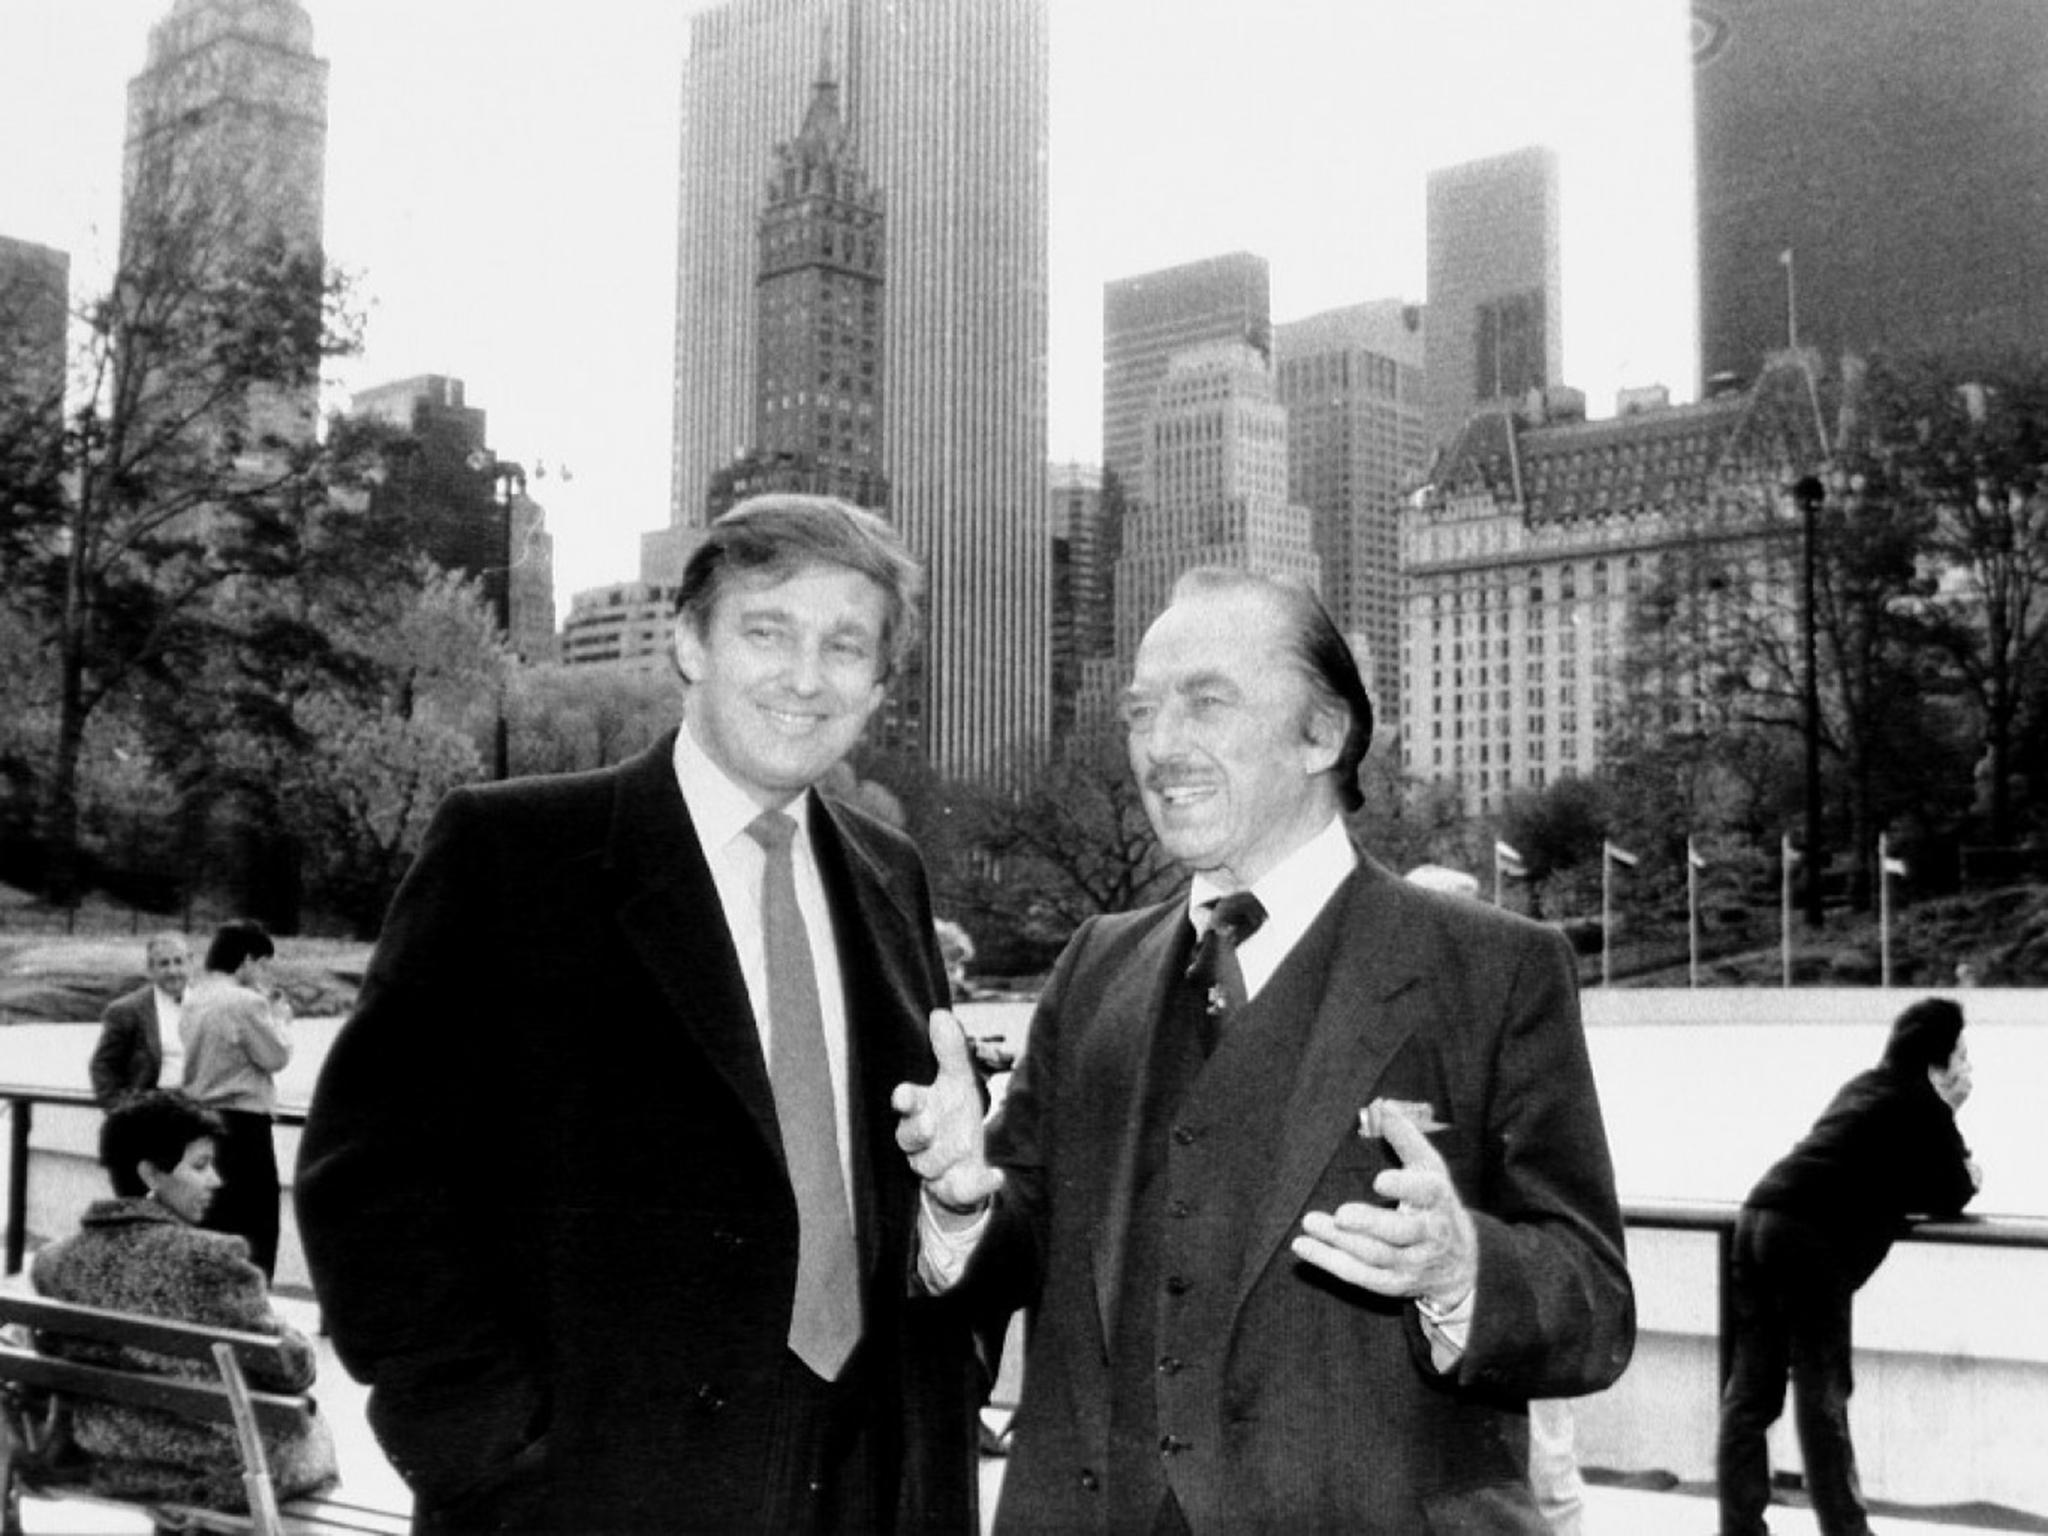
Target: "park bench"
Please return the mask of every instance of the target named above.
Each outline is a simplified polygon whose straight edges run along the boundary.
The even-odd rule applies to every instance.
[[[0,1293],[0,1327],[98,1342],[213,1363],[218,1380],[175,1378],[112,1365],[65,1360],[37,1352],[27,1341],[0,1335],[0,1534],[21,1536],[21,1497],[87,1501],[132,1510],[166,1530],[251,1533],[255,1536],[404,1536],[411,1528],[408,1514],[350,1503],[345,1496],[298,1498],[279,1504],[259,1430],[282,1432],[303,1428],[316,1409],[310,1395],[257,1392],[248,1388],[244,1367],[267,1364],[273,1373],[283,1369],[282,1343],[272,1336],[69,1304],[17,1293]],[[156,1410],[234,1429],[250,1511],[242,1515],[194,1506],[117,1500],[92,1492],[74,1447],[67,1458],[68,1436],[58,1433],[66,1400],[79,1397]]]

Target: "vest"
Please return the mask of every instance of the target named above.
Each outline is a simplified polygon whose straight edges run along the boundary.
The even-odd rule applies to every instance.
[[[1142,1105],[1130,1224],[1111,1340],[1111,1438],[1108,1491],[1111,1530],[1152,1530],[1169,1488],[1183,1508],[1212,1508],[1223,1467],[1220,1423],[1201,1420],[1218,1398],[1215,1374],[1223,1369],[1231,1307],[1246,1263],[1243,1245],[1286,1132],[1279,1113],[1291,1094],[1325,984],[1346,900],[1341,888],[1259,994],[1229,1025],[1213,1056],[1204,1061],[1197,1041],[1202,1002],[1194,985],[1172,986],[1153,1039]],[[1193,946],[1189,937],[1176,961],[1176,976]]]

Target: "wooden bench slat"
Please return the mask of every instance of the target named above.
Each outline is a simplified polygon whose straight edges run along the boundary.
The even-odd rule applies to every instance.
[[[66,1360],[11,1346],[0,1346],[0,1379],[133,1407],[149,1408],[233,1427],[232,1407],[226,1389],[217,1383],[138,1373]],[[273,1433],[290,1433],[302,1427],[313,1412],[306,1398],[251,1392],[251,1402],[262,1428]]]
[[[0,1292],[0,1324],[22,1324],[32,1329],[210,1362],[214,1343],[231,1344],[245,1370],[253,1367],[276,1375],[288,1368],[287,1347],[277,1336],[165,1318],[150,1317],[21,1294]]]

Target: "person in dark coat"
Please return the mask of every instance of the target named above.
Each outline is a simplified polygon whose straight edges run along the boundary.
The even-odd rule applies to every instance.
[[[246,1368],[250,1386],[258,1391],[303,1392],[314,1383],[315,1347],[273,1312],[265,1278],[251,1261],[243,1238],[199,1229],[221,1181],[213,1163],[222,1128],[220,1118],[177,1091],[151,1090],[122,1100],[102,1124],[101,1155],[116,1194],[87,1208],[79,1232],[40,1249],[31,1266],[31,1281],[37,1292],[61,1301],[275,1336],[287,1345],[281,1370],[256,1362]],[[247,1496],[234,1429],[143,1408],[81,1400],[70,1406],[74,1443],[89,1456],[93,1487],[109,1497],[198,1504],[223,1510],[246,1511]],[[324,1490],[336,1479],[335,1448],[327,1423],[317,1416],[303,1431],[263,1433],[267,1458],[281,1499]],[[216,1380],[208,1363],[46,1335],[36,1341],[48,1353],[189,1379]]]
[[[123,1096],[162,1086],[176,1087],[182,1079],[183,1047],[179,1032],[182,1002],[190,974],[190,951],[184,935],[168,931],[149,938],[145,953],[147,982],[108,1003],[102,1015],[102,1031],[88,1065],[93,1093],[103,1108],[111,1109]],[[165,1071],[166,1054],[172,1058],[172,1070]]]
[[[852,748],[914,642],[916,566],[881,519],[825,497],[764,496],[716,521],[687,564],[678,601],[676,656],[687,685],[682,729],[618,768],[456,790],[440,808],[387,919],[354,1012],[323,1064],[301,1149],[297,1211],[313,1276],[340,1359],[370,1387],[370,1423],[416,1496],[419,1531],[926,1533],[967,1536],[975,1529],[972,1333],[945,1302],[912,1294],[918,1183],[893,1141],[892,1088],[934,1076],[934,1032],[964,1052],[949,1001],[923,866],[904,836],[812,789]],[[776,872],[785,856],[807,954],[792,962]],[[787,1076],[790,1052],[808,1036],[815,1077]]]
[[[999,1535],[1545,1533],[1528,1475],[1527,1400],[1592,1392],[1614,1381],[1630,1358],[1635,1324],[1620,1212],[1567,949],[1556,932],[1473,901],[1418,889],[1355,848],[1342,816],[1359,805],[1356,773],[1371,735],[1371,707],[1346,643],[1312,593],[1245,572],[1206,570],[1187,574],[1141,645],[1125,703],[1131,766],[1161,846],[1192,875],[1191,888],[1160,906],[1086,921],[1058,960],[985,1148],[957,1072],[907,1099],[903,1129],[947,1234],[928,1254],[929,1281],[945,1287],[960,1248],[972,1249],[950,1296],[1033,1311],[1014,1443],[994,1526]]]
[[[1782,1413],[1789,1375],[1806,1484],[1822,1536],[1864,1536],[1869,1530],[1847,1418],[1852,1387],[1852,1303],[1910,1217],[1954,1217],[1975,1195],[1982,1178],[1959,1133],[1955,1117],[1973,1086],[1961,1007],[1949,998],[1929,998],[1907,1007],[1893,1023],[1881,1061],[1844,1084],[1804,1138],[1762,1176],[1738,1214],[1733,1259],[1734,1358],[1722,1403],[1716,1455],[1722,1536],[1763,1536],[1771,1486],[1766,1432]]]

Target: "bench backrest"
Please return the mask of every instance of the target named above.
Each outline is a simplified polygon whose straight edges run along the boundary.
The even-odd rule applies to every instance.
[[[0,1324],[20,1324],[44,1333],[214,1363],[213,1346],[226,1344],[242,1367],[265,1365],[273,1376],[285,1369],[283,1342],[273,1337],[244,1331],[142,1316],[15,1294],[0,1294]],[[108,1364],[65,1360],[22,1346],[0,1343],[0,1380],[137,1407],[153,1408],[208,1422],[234,1424],[233,1408],[227,1388],[217,1379],[182,1379]],[[259,1424],[273,1433],[288,1433],[302,1426],[314,1410],[306,1396],[250,1392],[248,1396]]]

